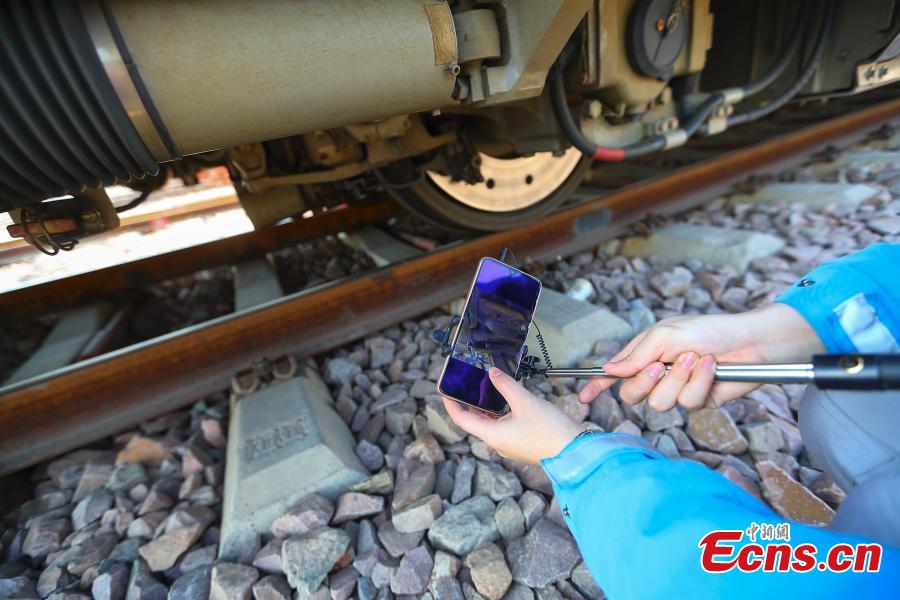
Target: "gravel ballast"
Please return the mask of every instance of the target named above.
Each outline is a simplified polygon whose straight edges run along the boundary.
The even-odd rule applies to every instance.
[[[342,417],[355,437],[354,451],[372,475],[333,502],[315,495],[296,504],[236,562],[217,561],[230,390],[4,480],[0,488],[0,593],[27,597],[174,598],[209,597],[234,598],[378,598],[401,597],[432,598],[602,598],[602,591],[589,573],[559,513],[549,482],[540,468],[504,459],[487,445],[459,430],[450,420],[433,388],[444,360],[430,332],[449,323],[448,313],[435,311],[392,326],[314,360]],[[735,199],[724,198],[554,263],[521,265],[564,294],[577,286],[588,302],[607,308],[639,330],[671,315],[734,313],[766,304],[814,266],[881,241],[900,243],[900,167],[900,163],[873,171],[852,163],[843,166],[824,154],[814,163],[771,178],[746,182]],[[693,460],[715,470],[789,518],[816,524],[828,523],[844,492],[809,462],[797,429],[797,408],[803,385],[766,385],[724,407],[657,414],[644,405],[627,406],[610,390],[586,408],[570,402],[584,382],[534,380],[526,384],[537,396],[560,406],[587,426],[641,435],[667,456]],[[669,256],[626,257],[627,238],[646,238],[673,223],[763,233],[783,241],[780,251],[748,261],[745,270],[692,258],[674,262]],[[315,257],[302,248],[275,256],[276,269],[297,288],[356,272],[362,257],[331,249],[328,241]],[[833,203],[822,206],[753,199],[752,193],[772,182],[865,183],[877,192],[856,204]],[[619,349],[619,342],[600,342],[580,364],[597,366]],[[884,150],[884,135],[875,135],[855,150]]]

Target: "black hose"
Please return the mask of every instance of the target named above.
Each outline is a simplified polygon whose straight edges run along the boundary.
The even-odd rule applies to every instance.
[[[757,108],[728,118],[727,123],[728,128],[761,118],[779,109],[792,99],[809,80],[817,69],[822,57],[833,20],[834,10],[834,0],[829,0],[826,6],[822,24],[813,52],[795,82],[777,97],[764,105]]]
[[[714,92],[682,123],[682,128],[689,137],[693,135],[704,123],[712,114],[714,110],[720,106],[725,100],[725,96],[720,92]]]
[[[641,156],[654,152],[664,150],[666,146],[666,137],[657,136],[619,148],[599,146],[584,136],[571,114],[567,105],[563,74],[565,65],[564,56],[561,54],[561,61],[551,70],[550,81],[551,100],[555,116],[560,128],[572,144],[585,154],[600,160],[614,161]],[[724,100],[723,94],[714,94],[703,102],[693,114],[687,119],[682,127],[687,137],[691,136],[709,116]]]
[[[132,209],[142,204],[149,196],[152,190],[146,189],[141,191],[140,191],[139,195],[123,205],[115,207],[116,213],[122,213]]]
[[[599,146],[584,136],[571,114],[567,103],[564,79],[564,70],[574,55],[574,46],[570,43],[564,49],[550,73],[551,102],[557,122],[567,139],[583,153],[599,160],[618,161],[666,149],[667,138],[660,135],[619,148]],[[727,122],[729,127],[765,116],[784,105],[808,80],[817,67],[822,55],[833,15],[833,0],[828,0],[822,27],[813,54],[798,79],[786,92],[765,106],[743,114],[730,117]],[[791,40],[777,61],[758,79],[741,87],[743,97],[753,95],[766,88],[781,75],[799,48],[802,37],[801,32],[806,26],[809,16],[810,0],[804,0],[792,28]],[[708,131],[707,120],[726,99],[723,91],[713,93],[689,116],[682,122],[681,129],[686,140],[699,131],[705,135]]]
[[[571,57],[571,52],[566,51],[572,46],[568,46],[564,50],[550,74],[550,92],[552,106],[558,125],[571,144],[577,148],[583,153],[597,160],[612,161],[620,161],[625,159],[643,155],[664,149],[666,144],[666,138],[658,136],[622,147],[613,147],[599,146],[584,136],[574,119],[568,107],[564,81],[564,70]]]
[[[597,145],[585,137],[575,122],[572,116],[567,103],[563,72],[566,65],[559,61],[551,70],[550,77],[550,93],[552,106],[558,125],[570,142],[584,154],[591,156],[595,153]],[[565,49],[560,57],[561,61],[565,53]]]
[[[772,64],[766,72],[758,79],[741,87],[745,97],[755,95],[769,86],[781,75],[799,48],[803,37],[803,30],[807,27],[811,11],[811,4],[809,0],[804,0],[800,7],[793,26],[791,30],[789,43],[776,62]]]
[[[651,138],[630,144],[623,148],[625,154],[624,158],[627,159],[633,158],[664,150],[666,147],[666,138],[662,136],[658,135]]]

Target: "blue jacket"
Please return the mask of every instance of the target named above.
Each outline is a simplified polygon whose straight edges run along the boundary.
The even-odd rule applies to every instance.
[[[853,546],[871,541],[821,528],[790,522],[790,546],[795,549],[803,543],[816,544],[816,568],[807,572],[742,572],[736,568],[720,573],[707,573],[701,564],[701,540],[714,529],[742,532],[739,542],[721,542],[726,552],[717,561],[733,560],[740,549],[750,543],[747,529],[754,524],[781,524],[789,521],[719,474],[694,461],[667,459],[639,437],[621,434],[593,434],[576,438],[557,456],[543,461],[569,528],[577,541],[588,568],[611,599],[673,597],[698,598],[900,597],[900,549],[883,545],[879,573],[835,572],[817,569],[831,547],[844,542]],[[900,340],[900,246],[881,244],[813,270],[805,279],[814,282],[796,286],[778,299],[799,311],[810,322],[830,352],[891,352]],[[758,532],[755,540],[763,546],[774,542],[762,541]]]
[[[733,554],[719,560],[733,559],[737,549],[749,543],[745,530],[754,523],[777,525],[788,521],[713,470],[693,461],[667,459],[640,438],[624,434],[592,434],[575,439],[557,456],[541,462],[550,477],[568,527],[575,538],[590,572],[611,600],[634,598],[723,598],[897,598],[900,594],[900,550],[883,546],[879,573],[863,573],[818,571],[778,573],[729,571],[722,573],[706,573],[701,566],[700,541],[713,530],[745,531]],[[868,543],[860,538],[791,521],[789,543],[795,548],[805,542],[817,545],[816,562],[823,560],[829,548],[838,543]]]
[[[900,244],[876,244],[864,250],[818,267],[775,300],[790,306],[799,312],[815,330],[829,353],[867,352],[872,353],[900,353],[900,262]]]

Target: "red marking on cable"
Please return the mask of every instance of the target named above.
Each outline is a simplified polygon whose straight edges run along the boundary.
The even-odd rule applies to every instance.
[[[625,150],[622,148],[613,148],[597,146],[593,155],[593,159],[605,161],[622,161],[625,157]]]

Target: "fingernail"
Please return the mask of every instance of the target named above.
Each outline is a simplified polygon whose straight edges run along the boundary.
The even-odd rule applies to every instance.
[[[648,373],[652,378],[656,379],[661,378],[665,371],[665,366],[661,363],[654,363],[649,367]]]
[[[679,361],[680,367],[687,370],[691,369],[697,362],[697,355],[693,353],[689,353],[681,357]]]
[[[489,377],[493,379],[500,377],[501,373],[502,373],[500,369],[495,367],[491,367],[489,371]]]
[[[714,368],[715,362],[715,358],[711,355],[705,355],[701,361],[701,368],[708,370]]]

